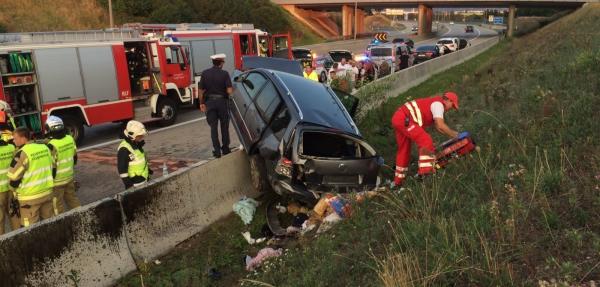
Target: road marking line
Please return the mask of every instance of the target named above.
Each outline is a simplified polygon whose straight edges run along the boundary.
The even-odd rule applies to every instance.
[[[189,124],[201,121],[206,119],[206,116],[180,123],[166,127],[161,128],[154,130],[148,132],[148,134],[152,134],[160,132],[166,130]],[[109,145],[112,144],[120,142],[123,139],[117,139],[113,140],[86,147],[77,150],[80,151],[84,151]]]

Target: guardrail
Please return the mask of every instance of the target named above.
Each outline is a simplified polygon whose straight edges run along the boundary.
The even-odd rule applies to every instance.
[[[362,119],[369,111],[381,105],[389,98],[397,96],[411,88],[416,86],[422,83],[434,75],[466,61],[485,51],[499,42],[499,37],[493,37],[478,44],[413,66],[408,68],[381,78],[362,87],[353,93],[356,96],[360,99],[360,103],[358,115],[358,120]]]
[[[153,259],[166,253],[180,243],[231,212],[233,204],[243,195],[256,197],[248,183],[250,179],[248,161],[244,151],[237,151],[220,159],[198,164],[161,178],[137,189],[126,191],[115,196],[70,211],[53,218],[4,235],[0,239],[0,286],[111,286],[120,278],[145,263],[152,264]]]

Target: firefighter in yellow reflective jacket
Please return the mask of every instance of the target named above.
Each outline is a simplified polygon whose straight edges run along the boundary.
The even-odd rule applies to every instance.
[[[56,172],[54,180],[54,192],[57,198],[57,210],[59,214],[65,211],[65,202],[69,210],[81,206],[80,202],[76,195],[76,188],[74,178],[74,167],[77,162],[77,151],[76,144],[72,136],[67,134],[63,121],[58,116],[49,116],[45,123],[45,127],[47,139],[47,145],[51,152]]]
[[[134,120],[128,122],[123,134],[123,140],[118,147],[117,160],[117,164],[118,172],[126,188],[127,189],[133,186],[138,186],[143,184],[148,181],[149,177],[152,173],[148,166],[148,162],[143,149],[144,141],[144,137],[148,134],[143,124]]]
[[[309,79],[314,81],[319,82],[319,77],[315,71],[313,70],[311,66],[307,66],[306,65],[305,70],[303,73],[304,78]]]
[[[8,217],[12,230],[18,229],[20,226],[19,219],[15,214],[11,214],[10,204],[11,204],[13,197],[13,192],[10,188],[8,177],[8,171],[15,152],[15,147],[12,142],[12,132],[7,129],[3,129],[0,133],[0,235],[5,233],[5,221]]]
[[[57,214],[56,205],[56,199],[53,192],[54,182],[54,173],[52,156],[50,151],[46,145],[32,142],[30,142],[30,131],[24,127],[18,127],[13,133],[13,140],[18,149],[11,163],[8,173],[9,184],[15,189],[19,205],[19,209],[21,220],[21,226],[26,227],[43,219],[49,218]]]

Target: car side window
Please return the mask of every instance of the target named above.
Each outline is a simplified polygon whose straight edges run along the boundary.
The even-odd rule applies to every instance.
[[[278,140],[282,139],[285,131],[291,120],[291,117],[287,108],[287,107],[283,106],[276,115],[273,119],[273,120],[270,127],[273,133]]]
[[[259,73],[249,73],[245,78],[243,81],[243,86],[250,97],[252,99],[254,99],[258,93],[265,84],[267,80],[264,76]]]
[[[281,100],[277,91],[275,87],[271,82],[267,82],[267,83],[256,99],[255,104],[258,110],[266,123],[270,122],[270,121],[277,109],[281,103]]]

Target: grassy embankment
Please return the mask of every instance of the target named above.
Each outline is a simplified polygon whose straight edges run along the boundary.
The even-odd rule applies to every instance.
[[[449,89],[459,92],[462,109],[448,116],[451,126],[472,132],[480,145],[481,151],[450,166],[436,175],[421,182],[410,180],[401,194],[390,194],[356,207],[354,216],[340,224],[328,233],[308,242],[303,241],[256,274],[247,274],[244,285],[271,286],[490,286],[537,285],[539,280],[555,280],[577,284],[600,278],[600,227],[598,222],[600,202],[600,115],[596,110],[600,103],[600,31],[596,29],[600,16],[600,5],[590,5],[525,37],[504,42],[482,54],[385,103],[382,107],[369,112],[360,125],[364,135],[383,155],[391,166],[394,161],[395,143],[389,121],[396,108],[408,99],[428,96]],[[241,256],[251,250],[238,233],[242,228],[238,218],[230,218],[201,236],[204,241],[173,253],[160,265],[151,267],[144,278],[154,286],[231,285],[234,276],[244,277],[241,264]],[[210,281],[205,274],[208,266],[215,266],[229,277],[223,281]],[[136,274],[123,280],[123,285],[139,287]],[[257,232],[261,221],[251,227]]]

